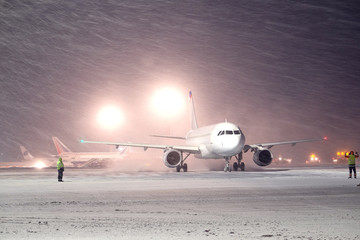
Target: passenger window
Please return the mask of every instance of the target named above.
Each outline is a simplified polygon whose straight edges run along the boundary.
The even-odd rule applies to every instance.
[[[234,133],[236,135],[240,135],[240,131],[239,130],[235,130]]]
[[[226,135],[233,135],[233,131],[227,130],[226,131]]]

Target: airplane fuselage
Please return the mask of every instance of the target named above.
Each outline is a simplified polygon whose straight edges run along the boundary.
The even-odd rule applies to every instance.
[[[186,139],[186,144],[190,146],[199,146],[200,154],[195,154],[195,157],[209,159],[229,157],[239,154],[242,150],[245,144],[245,136],[237,125],[227,122],[217,124],[208,126],[194,129],[188,132]]]
[[[63,152],[59,155],[63,158],[63,160],[75,161],[73,160],[79,161],[86,162],[91,159],[109,159],[122,158],[123,156],[121,152]]]

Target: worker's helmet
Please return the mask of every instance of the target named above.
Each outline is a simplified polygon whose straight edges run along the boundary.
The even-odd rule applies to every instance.
[[[350,154],[353,155],[354,155],[354,151],[351,151]]]

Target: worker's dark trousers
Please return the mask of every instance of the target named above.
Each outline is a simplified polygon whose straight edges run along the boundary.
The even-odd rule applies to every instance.
[[[63,175],[63,171],[65,170],[61,169],[59,170],[58,171],[58,181],[62,181]]]
[[[349,175],[351,178],[352,174],[352,170],[354,172],[354,176],[356,179],[356,169],[355,165],[349,165]]]

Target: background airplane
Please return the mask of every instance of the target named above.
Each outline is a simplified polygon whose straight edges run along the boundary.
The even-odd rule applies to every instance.
[[[193,153],[196,158],[209,159],[225,159],[225,165],[224,171],[232,171],[230,164],[231,159],[234,155],[236,159],[232,167],[236,172],[239,168],[244,171],[245,167],[242,161],[242,154],[249,151],[254,152],[253,157],[253,161],[259,166],[268,166],[273,161],[273,154],[269,149],[277,145],[291,144],[293,146],[298,143],[300,143],[326,140],[326,137],[287,141],[267,143],[251,144],[249,145],[245,144],[245,136],[239,126],[229,122],[225,122],[203,127],[198,127],[194,105],[191,90],[189,93],[191,108],[191,124],[192,128],[187,134],[185,138],[181,137],[163,136],[152,135],[158,137],[185,139],[185,145],[165,145],[117,142],[90,141],[80,140],[84,143],[91,143],[113,145],[118,146],[141,147],[146,151],[148,148],[161,149],[164,151],[163,160],[165,165],[170,168],[175,168],[179,172],[182,168],[185,172],[189,169],[185,161]]]
[[[20,145],[20,150],[22,154],[22,158],[17,160],[18,161],[4,162],[0,162],[0,168],[39,168],[50,167],[52,161],[54,163],[56,161],[53,157],[53,159],[45,158],[39,158],[35,157],[32,155],[30,153],[24,146]]]
[[[62,157],[64,163],[71,163],[75,167],[83,167],[92,166],[103,165],[105,161],[117,159],[124,158],[126,151],[127,153],[127,148],[122,148],[118,147],[116,152],[73,152],[63,143],[56,137],[54,136],[52,139],[56,148],[58,157]]]
[[[48,157],[34,157],[25,147],[21,145],[20,148],[23,158],[26,161],[31,161],[35,163],[34,167],[40,168],[49,167],[55,167],[57,159],[56,156]]]

